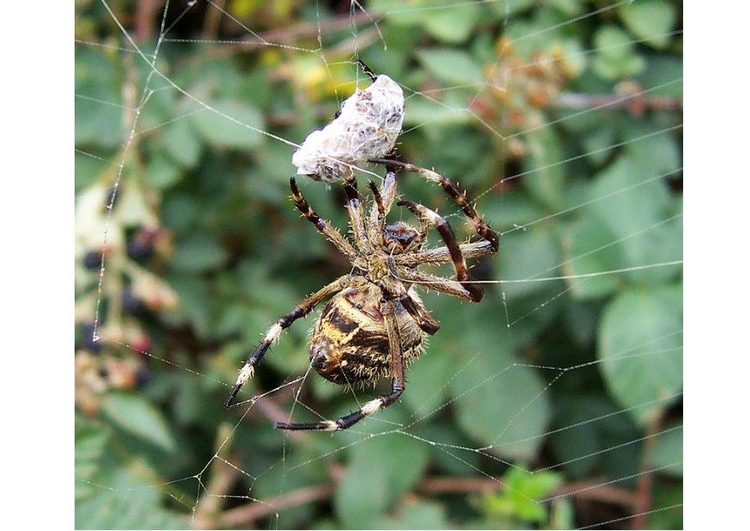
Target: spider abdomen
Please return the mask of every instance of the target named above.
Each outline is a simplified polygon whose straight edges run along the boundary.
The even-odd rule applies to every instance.
[[[361,286],[345,289],[333,297],[323,309],[312,332],[309,353],[312,367],[323,377],[337,384],[349,385],[374,383],[382,377],[391,376],[391,353],[383,315],[380,310],[381,290],[373,284],[367,283]],[[403,307],[398,302],[395,306],[395,315],[404,360],[407,364],[421,354],[423,332]]]

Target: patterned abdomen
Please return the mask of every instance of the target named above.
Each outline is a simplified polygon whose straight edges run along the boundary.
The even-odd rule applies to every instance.
[[[383,316],[380,310],[381,290],[373,284],[344,290],[332,298],[322,311],[317,321],[311,337],[309,353],[312,367],[322,376],[332,382],[345,385],[373,384],[382,377],[390,376],[391,354]],[[396,304],[396,318],[405,364],[421,355],[423,331],[400,304]]]

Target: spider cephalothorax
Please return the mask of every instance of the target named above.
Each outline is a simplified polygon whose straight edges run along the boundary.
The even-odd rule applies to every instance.
[[[373,204],[369,211],[365,209],[353,179],[344,183],[352,238],[348,239],[313,211],[299,191],[293,177],[290,182],[294,204],[304,215],[351,262],[352,270],[305,299],[275,323],[247,359],[225,404],[230,407],[242,385],[253,376],[255,367],[282,331],[325,299],[330,299],[321,312],[310,338],[310,365],[323,377],[338,384],[350,385],[374,383],[385,377],[391,377],[391,392],[365,403],[359,410],[336,420],[324,420],[314,423],[278,423],[277,428],[296,430],[338,430],[347,428],[369,415],[393,403],[405,389],[405,367],[422,353],[424,335],[438,332],[439,323],[431,316],[414,290],[414,284],[478,303],[484,295],[481,287],[470,280],[464,259],[490,255],[498,250],[498,237],[476,212],[466,198],[450,180],[430,170],[391,160],[374,160],[388,166],[389,170],[380,189],[370,182]],[[396,199],[396,168],[416,173],[440,185],[457,202],[482,239],[459,245],[446,219],[424,206],[410,201],[399,201],[398,205],[407,207],[420,221],[416,227],[403,222],[386,223],[386,217]],[[455,279],[442,277],[420,271],[421,264],[453,263]],[[426,234],[431,227],[437,230],[444,244],[437,248],[425,248]]]

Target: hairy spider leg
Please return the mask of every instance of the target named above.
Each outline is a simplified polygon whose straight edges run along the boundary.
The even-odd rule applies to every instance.
[[[386,167],[397,167],[413,173],[419,174],[428,180],[438,184],[451,196],[467,217],[474,225],[478,235],[489,242],[495,252],[499,249],[499,239],[497,235],[491,228],[478,214],[466,197],[450,179],[441,175],[434,171],[419,167],[412,164],[390,159],[373,159],[368,162],[386,165]]]
[[[385,219],[392,206],[396,196],[396,173],[388,169],[381,190],[371,181],[368,182],[374,198],[374,203],[370,213],[370,221],[369,225],[370,231],[368,235],[372,241],[378,241],[382,247],[384,244],[384,235]]]
[[[380,191],[373,181],[369,181],[369,186],[373,195],[374,203],[370,215],[370,231],[367,235],[371,241],[377,239],[382,246],[384,242],[385,218],[395,200],[396,192],[396,172],[388,171],[384,179],[384,183]],[[397,299],[412,317],[422,330],[431,335],[435,334],[440,328],[439,324],[422,305],[416,302],[400,284],[401,291],[396,294]],[[393,258],[389,257],[389,267],[394,278],[398,278],[393,262]]]
[[[384,300],[381,304],[380,308],[384,318],[391,356],[391,366],[393,373],[390,392],[367,402],[358,410],[334,420],[327,420],[311,423],[277,423],[275,428],[287,430],[307,430],[332,431],[345,430],[365,418],[393,404],[405,390],[405,380],[404,363],[400,337],[396,320],[393,300]]]
[[[398,299],[398,300],[422,330],[430,335],[434,335],[440,328],[440,324],[431,316],[427,310],[421,303],[416,301],[405,291]]]
[[[320,302],[345,288],[349,283],[350,275],[344,275],[319,290],[302,301],[289,312],[278,319],[276,323],[269,328],[261,342],[248,357],[240,371],[235,384],[232,388],[224,404],[226,408],[231,406],[242,386],[254,376],[254,367],[259,363],[270,347],[279,337],[282,332],[298,319],[308,314]]]
[[[477,302],[463,284],[458,281],[414,270],[402,270],[399,277],[399,281],[419,285],[430,290],[451,295],[472,302]]]
[[[385,218],[396,198],[396,172],[388,170],[381,190],[370,180],[369,185],[373,195],[374,203],[370,216],[370,232],[368,236],[371,240],[378,239],[382,246],[384,242]],[[401,289],[397,295],[397,299],[412,317],[422,330],[433,336],[440,328],[439,324],[422,305],[416,302],[401,285],[400,285]],[[389,257],[389,267],[394,278],[399,278],[393,263],[393,257]]]
[[[355,246],[362,254],[369,255],[374,252],[373,244],[369,239],[366,229],[364,219],[365,213],[359,193],[357,189],[356,180],[351,181],[344,181],[344,188],[347,199],[347,208],[349,215],[351,228]]]
[[[395,264],[401,266],[413,267],[425,264],[434,264],[447,263],[452,261],[450,250],[444,246],[439,248],[427,249],[423,249],[407,254],[394,256]],[[483,240],[474,242],[459,244],[459,248],[464,258],[477,258],[494,254],[495,252],[489,241]]]
[[[369,184],[375,199],[375,204],[370,215],[371,219],[371,226],[382,234],[385,223],[385,217],[391,208],[396,196],[396,167],[388,160],[387,171],[382,188],[379,191],[377,187],[371,180]],[[397,265],[413,267],[426,263],[437,264],[452,261],[450,250],[446,246],[437,248],[423,249],[404,254],[400,254],[393,257]],[[488,239],[474,242],[459,244],[459,248],[464,258],[476,258],[494,254],[497,250],[497,245]],[[457,192],[457,188],[453,185],[453,189]],[[468,204],[467,200],[462,201]]]
[[[381,219],[385,217],[391,209],[396,197],[397,179],[397,168],[390,167],[386,167],[387,173],[383,180],[383,184],[380,190],[380,194],[383,202],[384,213]]]
[[[298,189],[295,178],[293,176],[290,180],[290,185],[292,192],[292,197],[295,205],[309,221],[315,225],[316,229],[324,235],[328,240],[334,244],[339,251],[353,261],[356,257],[356,252],[349,241],[339,233],[339,231],[324,219],[319,217],[309,205]]]
[[[370,79],[373,83],[377,78],[377,75],[373,72],[371,68],[360,59],[358,58],[356,61],[359,66],[363,71]]]
[[[379,225],[381,221],[385,218],[386,213],[385,208],[382,197],[380,191],[375,183],[371,179],[368,183],[369,186],[373,195],[375,206],[374,215],[375,213],[374,221],[376,221],[376,225]]]
[[[385,228],[385,218],[395,200],[396,192],[396,178],[394,168],[403,168],[422,175],[443,187],[454,199],[474,225],[484,241],[458,245],[447,222],[431,210],[412,202],[402,202],[421,218],[424,232],[429,225],[435,226],[443,239],[445,247],[392,254],[386,257],[392,280],[380,286],[383,296],[379,305],[388,337],[392,378],[391,392],[367,402],[357,411],[336,420],[305,424],[279,423],[277,428],[295,430],[340,430],[348,428],[366,417],[394,403],[405,390],[404,362],[401,339],[395,314],[398,307],[403,307],[425,333],[435,333],[439,326],[419,300],[412,297],[402,281],[408,283],[435,284],[432,289],[470,300],[478,300],[477,294],[464,284],[473,285],[468,278],[463,256],[482,256],[496,252],[498,247],[498,237],[479,216],[463,195],[451,181],[434,172],[396,161],[382,160],[388,171],[380,191],[372,183],[374,202],[370,215],[370,225],[365,223],[365,212],[354,180],[344,182],[351,227],[354,240],[353,244],[313,211],[299,191],[293,177],[290,181],[295,206],[343,253],[352,259],[353,264],[360,259],[360,255],[369,255],[380,246]],[[226,408],[231,405],[243,384],[253,377],[254,370],[273,342],[297,319],[306,315],[322,300],[334,295],[352,284],[353,276],[346,274],[305,299],[277,321],[266,333],[261,343],[248,357],[225,404]],[[422,273],[411,268],[420,264],[416,257],[427,263],[453,262],[458,276],[463,282]]]
[[[471,300],[478,303],[483,297],[483,291],[481,286],[471,282],[463,255],[454,233],[449,224],[444,218],[432,210],[420,204],[410,201],[400,201],[397,205],[406,207],[422,220],[435,227],[442,238],[448,251],[456,273],[456,279],[465,290],[465,295]]]

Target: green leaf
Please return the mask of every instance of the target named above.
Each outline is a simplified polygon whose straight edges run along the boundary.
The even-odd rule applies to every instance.
[[[76,145],[81,146],[86,144],[115,148],[124,140],[126,134],[124,120],[126,114],[122,106],[122,92],[118,83],[119,76],[114,61],[99,49],[87,47],[76,54],[75,69],[75,137]]]
[[[453,127],[464,124],[469,124],[474,119],[467,109],[463,98],[453,91],[447,93],[439,100],[434,100],[429,98],[409,99],[406,105],[405,124],[409,125],[418,126],[422,125],[426,122],[430,122],[430,128],[443,127]]]
[[[598,323],[600,308],[600,304],[594,303],[571,300],[566,304],[562,316],[568,336],[580,346],[585,348],[594,343],[594,331]]]
[[[200,157],[202,149],[200,137],[194,134],[194,130],[191,126],[190,120],[185,119],[178,119],[167,124],[164,128],[162,139],[164,146],[164,150],[179,164],[183,167],[188,168],[193,167],[198,161]]]
[[[622,409],[602,395],[569,393],[559,396],[553,401],[555,412],[549,443],[550,448],[557,462],[564,463],[565,474],[574,479],[584,478],[596,473],[602,473],[612,477],[627,477],[637,472],[640,459],[640,448],[629,443],[641,437],[642,433]],[[605,448],[618,448],[618,452],[600,452]],[[562,378],[576,376],[572,372]]]
[[[177,274],[171,275],[166,279],[178,294],[180,302],[177,318],[189,321],[195,333],[202,336],[208,333],[212,319],[212,312],[217,301],[211,297],[209,285],[199,276],[192,273]]]
[[[492,2],[489,4],[496,13],[504,17],[509,17],[530,8],[537,3],[536,0],[501,0],[497,2]]]
[[[670,398],[682,389],[682,313],[681,290],[673,287],[655,289],[648,291],[626,291],[613,300],[604,311],[598,334],[599,346],[598,356],[602,363],[601,368],[605,382],[612,396],[625,408],[632,408],[629,412],[637,422],[645,425],[657,414],[671,405]]]
[[[582,0],[549,0],[549,4],[553,6],[563,13],[568,17],[571,17],[584,11],[584,7],[582,4]]]
[[[76,416],[75,429],[75,496],[76,500],[90,497],[93,491],[92,483],[95,475],[99,468],[99,460],[104,454],[109,437],[109,432],[103,424],[94,422],[84,418]]]
[[[171,265],[176,269],[181,271],[196,272],[204,271],[216,268],[222,265],[227,260],[227,254],[223,247],[219,245],[215,239],[208,234],[204,233],[195,233],[188,237],[183,239],[176,246],[174,255],[171,260]]]
[[[612,156],[613,147],[616,143],[615,138],[615,130],[609,125],[600,125],[590,124],[592,125],[581,132],[582,141],[585,151],[585,156],[596,166],[603,164],[606,160]]]
[[[467,360],[456,368],[456,375],[450,383],[454,396],[458,422],[465,431],[483,444],[491,447],[491,452],[506,458],[527,460],[533,458],[543,439],[539,436],[544,432],[549,416],[549,409],[546,395],[542,393],[543,386],[538,377],[530,367],[508,363],[508,353],[499,345],[494,345],[485,352]]]
[[[551,502],[551,513],[549,517],[548,529],[574,529],[576,526],[576,509],[575,500],[568,498],[557,498]]]
[[[654,440],[654,444],[648,456],[648,462],[650,466],[657,468],[662,468],[659,473],[675,476],[683,476],[683,431],[682,426],[666,426],[664,430],[657,434]]]
[[[636,53],[631,37],[625,32],[613,25],[603,27],[597,31],[594,40],[597,52],[592,63],[593,70],[601,77],[608,80],[635,76],[643,71],[646,66],[645,60]]]
[[[545,497],[557,486],[561,484],[562,480],[558,474],[547,471],[541,471],[533,473],[514,465],[506,472],[501,481],[504,488],[499,493],[488,493],[480,500],[480,506],[491,520],[502,522],[526,522],[541,523],[547,519],[547,508],[539,501]]]
[[[158,190],[164,190],[172,186],[178,182],[181,177],[181,172],[179,167],[175,164],[173,160],[161,153],[156,153],[148,163],[146,174],[149,184]]]
[[[426,30],[434,37],[440,41],[452,43],[459,43],[464,41],[470,36],[481,13],[478,3],[462,3],[460,4],[450,3],[447,8],[428,10],[423,13],[423,23]]]
[[[549,231],[536,227],[527,230],[510,233],[503,237],[501,244],[502,250],[499,254],[501,276],[505,281],[501,286],[504,296],[509,300],[523,298],[535,293],[548,292],[556,286],[560,287],[556,282],[534,280],[556,276],[560,261],[560,255],[555,242]]]
[[[564,234],[565,243],[563,247],[566,253],[563,267],[574,296],[583,299],[600,297],[613,292],[621,286],[623,281],[621,276],[613,273],[604,274],[621,268],[623,264],[622,249],[614,243],[618,240],[606,224],[601,223],[597,216],[584,216],[570,227]]]
[[[158,505],[159,497],[153,495],[151,500],[140,497],[134,497],[129,493],[121,494],[115,491],[104,490],[91,499],[76,506],[75,517],[75,529],[186,529],[191,528],[189,518],[163,509]]]
[[[523,179],[524,187],[528,189],[532,197],[537,199],[544,205],[552,210],[559,210],[562,206],[565,183],[565,165],[559,163],[565,158],[562,149],[562,143],[552,128],[541,128],[523,135],[529,150],[529,156],[525,164],[525,169],[528,173]]]
[[[102,404],[102,413],[114,424],[126,431],[143,439],[168,452],[176,450],[176,443],[169,426],[162,413],[158,410],[143,397],[116,392],[112,392],[105,397]]]
[[[430,48],[418,51],[417,56],[420,62],[437,78],[449,84],[465,85],[470,84],[480,84],[484,82],[484,75],[481,65],[477,64],[471,56],[466,52],[450,48]]]
[[[454,525],[450,523],[446,516],[446,510],[440,503],[434,502],[424,501],[416,499],[407,499],[395,509],[395,515],[382,520],[375,527],[379,529],[453,529]]]
[[[265,127],[262,116],[256,109],[245,103],[233,100],[206,101],[206,108],[190,116],[190,121],[200,135],[210,144],[218,147],[238,149],[256,149],[262,144],[264,137],[261,132]]]
[[[649,517],[648,525],[650,529],[685,529],[683,511],[685,503],[682,482],[668,482],[660,489],[655,491],[652,504],[653,509],[652,513]]]
[[[564,266],[572,278],[568,280],[576,296],[583,298],[599,297],[615,291],[625,283],[644,285],[655,285],[678,277],[682,267],[679,262],[682,258],[682,225],[679,204],[670,196],[662,176],[668,174],[675,164],[671,142],[666,135],[657,135],[648,142],[639,142],[641,150],[634,146],[596,176],[595,181],[588,189],[589,204],[580,211],[584,214],[564,235],[566,241]],[[614,273],[629,268],[633,270]]]
[[[375,0],[368,3],[368,11],[382,16],[387,14],[389,23],[409,27],[420,26],[439,42],[458,43],[465,41],[471,34],[481,15],[481,10],[479,5],[467,2],[457,4],[451,0],[413,0],[407,3],[400,0]]]
[[[670,98],[683,99],[683,62],[681,56],[672,56],[664,54],[649,58],[647,70],[638,78],[643,86],[650,87],[649,94],[652,96],[662,96]]]
[[[353,529],[370,528],[391,504],[402,496],[421,475],[427,463],[430,448],[422,442],[406,436],[391,433],[363,440],[350,448],[351,460],[345,474],[334,495],[334,505],[344,527]]]
[[[681,155],[681,148],[675,135],[679,133],[666,128],[662,129],[662,124],[638,120],[637,121],[627,122],[623,132],[623,140],[628,141],[623,149],[632,163],[631,173],[641,177],[660,176],[670,174],[676,175],[681,169],[682,160]]]
[[[368,10],[372,13],[377,14],[381,16],[390,15],[389,22],[396,25],[403,26],[413,26],[421,24],[424,8],[429,6],[429,2],[433,0],[415,0],[406,5],[404,4],[403,0],[371,0],[368,4]],[[394,12],[398,12],[398,16],[394,16]]]
[[[673,37],[670,33],[675,26],[677,15],[673,2],[662,0],[639,0],[632,2],[628,2],[619,7],[619,14],[626,25],[631,32],[655,48],[665,48]]]
[[[74,155],[75,181],[76,192],[80,192],[88,187],[93,186],[97,178],[107,169],[107,165],[105,161],[109,159],[111,155],[103,151],[99,153],[85,153],[77,151]]]
[[[436,387],[435,382],[447,382],[455,371],[455,359],[443,352],[434,351],[428,344],[423,355],[411,365],[407,374],[408,380],[407,390],[402,396],[402,401],[408,404],[419,420],[437,409],[445,400],[448,395],[448,388],[441,384]]]
[[[554,488],[562,483],[561,477],[557,474],[547,471],[540,471],[532,474],[527,471],[517,467],[513,467],[502,477],[507,489],[503,494],[514,501],[515,515],[524,521],[539,522],[546,519],[546,508],[538,501],[547,496]]]
[[[666,148],[650,157],[648,153],[635,156],[627,152],[596,177],[596,182],[590,188],[591,203],[586,209],[592,220],[607,227],[613,238],[608,242],[601,242],[607,246],[605,252],[620,254],[619,268],[636,268],[623,276],[631,281],[639,283],[656,284],[675,277],[681,270],[681,264],[663,265],[682,259],[682,233],[681,214],[673,212],[675,204],[668,191],[659,166]],[[671,167],[671,163],[664,162],[664,168]],[[653,142],[660,145],[656,137]]]

